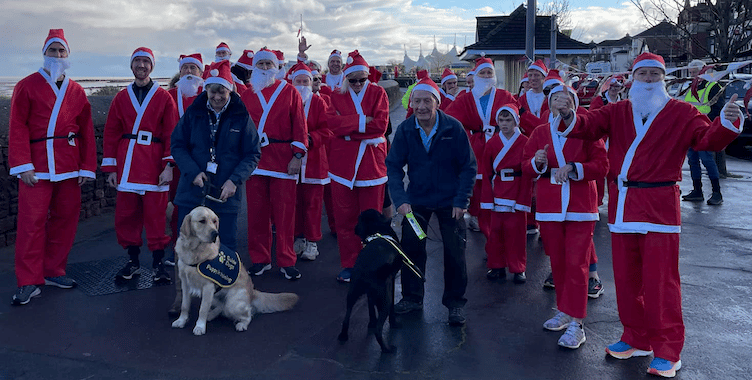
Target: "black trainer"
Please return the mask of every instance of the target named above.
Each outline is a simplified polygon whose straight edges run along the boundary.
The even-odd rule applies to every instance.
[[[24,305],[29,303],[32,297],[36,297],[40,295],[41,291],[39,287],[35,285],[26,285],[18,288],[16,293],[12,297],[12,305]]]
[[[487,279],[492,281],[499,280],[504,280],[506,277],[506,273],[505,268],[492,268],[494,269],[489,269],[486,274]]]
[[[466,319],[464,313],[464,309],[461,307],[454,307],[449,309],[449,315],[448,319],[451,326],[462,326],[466,323]]]
[[[404,299],[401,299],[394,307],[394,312],[397,314],[405,314],[414,311],[423,310],[423,302],[415,302]]]
[[[301,278],[301,273],[294,266],[290,266],[288,267],[284,267],[280,269],[284,276],[287,280],[296,280]]]
[[[545,288],[551,288],[551,289],[555,288],[553,276],[552,271],[544,281],[543,286]]]
[[[255,263],[257,264],[252,264],[250,271],[249,269],[249,274],[256,275],[254,276],[259,276],[269,269],[270,271],[272,267],[270,263],[265,264],[263,263]]]
[[[133,276],[134,274],[140,270],[140,265],[136,264],[132,261],[128,261],[128,263],[116,274],[116,278],[124,279],[126,280],[130,280]]]
[[[696,202],[701,202],[704,200],[704,196],[702,190],[693,189],[691,192],[681,197],[683,201]]]
[[[589,278],[588,285],[588,297],[591,298],[597,298],[602,294],[604,293],[604,289],[602,284],[600,280],[593,278]]]
[[[708,206],[709,205],[719,205],[723,203],[723,198],[721,193],[719,192],[713,192],[711,196],[707,201]]]
[[[64,289],[69,289],[77,286],[76,281],[69,277],[65,276],[58,276],[54,277],[45,277],[45,285],[54,286]]]
[[[516,284],[522,284],[526,283],[526,277],[525,272],[521,272],[519,273],[514,273],[513,278],[513,282]]]
[[[154,273],[153,282],[158,283],[167,283],[171,282],[171,278],[167,271],[166,271],[164,263],[160,262],[152,269],[154,269]]]

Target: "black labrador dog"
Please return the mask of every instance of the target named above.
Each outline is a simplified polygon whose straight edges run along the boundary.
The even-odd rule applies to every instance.
[[[357,258],[353,269],[349,291],[347,297],[347,308],[341,331],[338,338],[341,343],[348,340],[349,323],[353,306],[362,295],[367,295],[369,316],[369,329],[373,329],[377,341],[384,353],[394,352],[394,347],[387,344],[383,338],[383,327],[388,316],[392,328],[398,327],[395,319],[394,306],[394,291],[396,274],[401,268],[403,264],[397,236],[391,226],[391,220],[375,210],[370,209],[361,213],[354,232],[360,237],[364,245]],[[378,310],[378,320],[375,314]]]

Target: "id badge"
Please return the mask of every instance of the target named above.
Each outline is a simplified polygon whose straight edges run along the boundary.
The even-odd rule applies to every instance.
[[[266,133],[261,133],[259,137],[260,139],[260,147],[264,147],[269,145],[270,143]]]
[[[214,162],[208,162],[207,165],[206,171],[212,174],[217,174],[217,172],[218,164]]]

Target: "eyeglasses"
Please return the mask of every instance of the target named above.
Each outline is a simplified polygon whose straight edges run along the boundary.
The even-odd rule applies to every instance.
[[[358,83],[362,84],[366,82],[367,80],[367,78],[362,78],[358,79],[352,78],[353,79],[348,79],[348,81],[350,84],[354,84]]]
[[[320,82],[322,79],[318,77],[315,77],[311,80],[315,82]]]

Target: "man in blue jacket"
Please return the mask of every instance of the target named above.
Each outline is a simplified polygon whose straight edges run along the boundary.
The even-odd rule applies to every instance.
[[[466,227],[463,216],[468,205],[477,171],[477,164],[466,133],[461,123],[439,110],[440,96],[438,86],[429,78],[425,78],[414,87],[410,101],[415,113],[399,125],[393,140],[391,150],[386,160],[389,190],[399,213],[405,215],[412,212],[424,232],[433,213],[437,216],[444,245],[445,285],[442,302],[449,310],[449,325],[460,326],[465,324],[464,306],[467,300],[464,296],[467,284],[467,276],[465,255],[466,237]],[[423,309],[424,283],[410,271],[402,271],[402,299],[395,307],[395,313],[405,313]],[[414,263],[425,273],[426,265],[426,241],[419,238],[405,217],[402,224],[402,247]],[[404,185],[404,165],[408,166],[409,185],[406,192]]]

